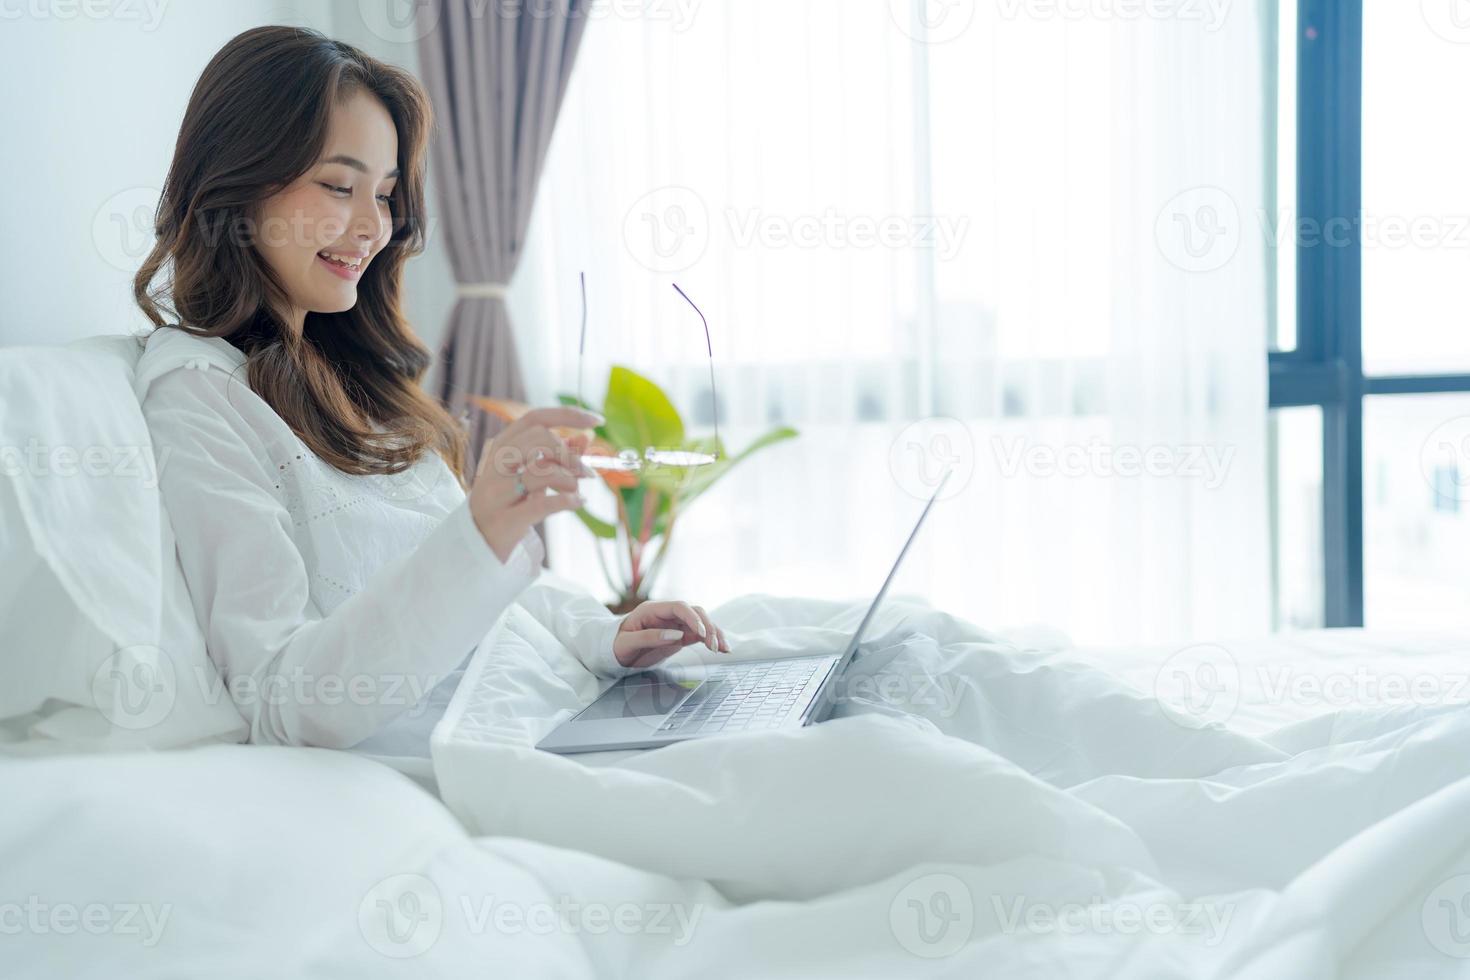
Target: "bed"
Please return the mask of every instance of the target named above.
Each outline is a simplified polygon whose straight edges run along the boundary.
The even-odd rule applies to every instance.
[[[1235,729],[1198,728],[1187,704],[1153,718],[1158,674],[1178,665],[1178,650],[1029,650],[1002,640],[917,642],[946,617],[909,603],[867,654],[873,685],[854,689],[840,719],[797,733],[753,733],[642,754],[572,760],[533,751],[528,740],[559,717],[583,680],[567,658],[528,671],[513,642],[482,651],[486,672],[520,671],[489,739],[442,766],[447,802],[383,763],[326,750],[217,744],[152,752],[74,753],[0,761],[0,850],[7,975],[16,976],[740,976],[1436,977],[1465,975],[1470,959],[1470,779],[1470,715],[1426,682],[1408,702],[1342,707],[1310,700],[1336,677],[1433,677],[1448,692],[1467,647],[1459,638],[1322,631],[1260,642],[1208,645],[1217,663],[1226,650],[1246,676],[1286,669],[1295,685],[1242,683]],[[748,596],[718,611],[747,647],[757,632],[740,615],[760,608],[840,626],[855,607]],[[938,667],[992,682],[953,702],[912,680]],[[977,744],[953,730],[979,723]],[[1001,718],[991,702],[1025,710]],[[1071,692],[1049,706],[1055,686]]]
[[[242,725],[227,702],[195,695],[210,685],[175,685],[162,713],[123,697],[127,678],[208,678],[209,664],[178,600],[166,521],[141,481],[106,483],[107,499],[59,514],[99,490],[80,479],[60,487],[23,476],[0,481],[7,651],[0,701],[0,929],[6,976],[1021,977],[1444,977],[1470,974],[1470,721],[1466,636],[1335,631],[1135,649],[1078,649],[1056,636],[994,633],[906,595],[884,605],[830,722],[798,731],[758,731],[639,752],[563,757],[534,750],[535,740],[596,694],[599,682],[517,606],[481,644],[438,730],[427,773],[346,752],[241,745]],[[0,353],[0,390],[53,408],[0,419],[0,442],[16,445],[18,426],[112,448],[140,438],[124,418],[67,411],[82,391],[105,392],[127,347],[111,342],[65,353]],[[739,658],[839,651],[865,604],[754,594],[713,609]],[[134,550],[68,554],[66,536],[111,529]],[[126,573],[125,603],[106,585]]]

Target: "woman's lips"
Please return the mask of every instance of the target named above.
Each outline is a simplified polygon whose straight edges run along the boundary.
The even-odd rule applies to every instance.
[[[329,271],[340,278],[350,281],[355,281],[360,278],[367,259],[363,258],[363,264],[354,269],[327,259],[321,253],[317,253],[315,259]]]

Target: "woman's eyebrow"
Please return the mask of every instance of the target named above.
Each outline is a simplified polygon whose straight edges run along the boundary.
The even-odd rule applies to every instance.
[[[322,164],[330,164],[334,163],[346,165],[363,173],[368,173],[368,167],[359,160],[350,156],[339,154],[323,160]],[[400,168],[396,168],[385,175],[384,179],[391,179],[400,176],[401,172]]]

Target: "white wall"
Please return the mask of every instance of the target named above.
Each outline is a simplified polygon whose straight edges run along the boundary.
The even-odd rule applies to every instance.
[[[410,35],[375,14],[377,5],[347,0],[85,0],[19,0],[0,5],[0,157],[0,345],[63,342],[94,334],[130,332],[148,324],[131,299],[131,278],[151,245],[151,218],[191,89],[208,60],[229,38],[253,26],[275,22],[308,26],[358,46],[373,55],[416,71],[417,55]],[[431,216],[429,253],[408,264],[408,312],[426,343],[436,345],[453,299],[451,274]]]

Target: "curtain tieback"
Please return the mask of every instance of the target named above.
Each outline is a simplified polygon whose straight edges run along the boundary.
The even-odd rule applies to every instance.
[[[456,295],[460,298],[469,298],[506,299],[508,291],[508,284],[484,282],[486,283],[456,283]]]

